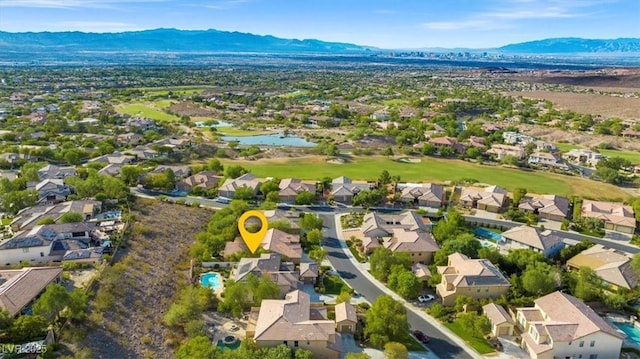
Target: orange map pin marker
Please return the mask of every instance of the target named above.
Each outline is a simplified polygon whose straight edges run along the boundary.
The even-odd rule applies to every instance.
[[[268,230],[268,221],[266,217],[262,212],[255,210],[251,210],[242,214],[238,221],[238,228],[241,236],[251,253],[255,253],[262,241],[265,235]],[[252,217],[257,217],[261,222],[261,228],[258,232],[254,233],[247,231],[245,224],[246,220]]]

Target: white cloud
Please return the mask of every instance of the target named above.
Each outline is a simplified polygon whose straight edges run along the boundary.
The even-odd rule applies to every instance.
[[[206,8],[216,10],[226,10],[230,9],[235,8],[245,3],[251,2],[253,0],[222,0],[224,1],[219,1],[202,5]],[[195,6],[199,6],[202,4],[199,4]]]
[[[491,30],[511,28],[509,24],[486,20],[468,20],[464,21],[452,21],[434,22],[430,22],[422,24],[422,27],[433,30],[449,30],[453,31],[460,30]]]
[[[96,21],[65,21],[61,22],[57,22],[50,25],[56,29],[89,32],[106,32],[125,31],[142,30],[139,28],[132,24],[120,22]]]

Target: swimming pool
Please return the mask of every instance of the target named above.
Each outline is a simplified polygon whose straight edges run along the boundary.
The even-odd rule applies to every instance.
[[[217,290],[221,288],[222,284],[222,282],[219,274],[214,272],[208,272],[210,273],[206,273],[201,276],[201,285],[204,287],[208,287],[214,290]]]
[[[474,229],[474,233],[479,236],[494,242],[498,242],[502,240],[502,236],[498,233],[493,232],[483,228],[478,227]]]
[[[640,329],[633,324],[629,323],[617,322],[614,323],[614,325],[621,330],[627,335],[629,341],[633,342],[639,345],[640,345]]]

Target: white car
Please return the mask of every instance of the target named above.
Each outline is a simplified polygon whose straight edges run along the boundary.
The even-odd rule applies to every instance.
[[[436,298],[432,295],[431,294],[427,295],[422,295],[418,297],[419,302],[424,303],[434,300]]]

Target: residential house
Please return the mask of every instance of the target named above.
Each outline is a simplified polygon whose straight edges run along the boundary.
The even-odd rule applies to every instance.
[[[469,144],[471,147],[475,147],[481,149],[486,149],[485,138],[476,136],[470,136],[469,140]]]
[[[116,136],[116,143],[122,146],[136,146],[143,142],[145,137],[137,133],[129,132],[130,133],[120,134]]]
[[[228,178],[220,187],[219,190],[219,196],[229,198],[234,198],[236,190],[239,188],[249,188],[253,192],[254,196],[258,194],[259,189],[263,181],[250,173],[247,173],[235,179]]]
[[[95,223],[88,222],[84,223],[74,223],[43,225],[37,225],[31,229],[17,232],[13,237],[0,241],[0,266],[7,266],[19,264],[22,260],[31,264],[38,263],[46,263],[54,261],[60,261],[68,249],[74,249],[76,243],[81,242],[80,247],[88,248],[92,244],[96,244],[93,233],[95,228]]]
[[[602,318],[592,309],[580,300],[572,296],[558,291],[536,299],[534,307],[516,308],[516,324],[521,331],[521,347],[534,359],[575,358],[595,359],[600,358],[619,358],[624,338],[622,334]]]
[[[358,231],[348,232],[362,241],[363,251],[365,254],[369,254],[379,247],[383,246],[392,250],[404,251],[410,253],[413,251],[415,262],[427,262],[431,259],[432,250],[437,250],[437,246],[429,232],[431,228],[431,222],[426,218],[422,217],[413,211],[409,211],[399,215],[375,213],[375,212],[368,213],[364,216],[362,225]]]
[[[317,188],[315,181],[305,181],[298,179],[290,178],[286,178],[281,180],[279,184],[279,201],[283,203],[295,203],[297,195],[303,192],[309,192],[315,195]]]
[[[131,129],[135,128],[143,132],[156,129],[156,126],[153,120],[147,118],[135,117],[134,118],[130,118],[125,122],[126,126]]]
[[[572,269],[579,269],[582,267],[589,267],[613,290],[617,290],[621,288],[632,290],[640,283],[640,274],[633,270],[631,266],[631,256],[627,253],[606,247],[600,244],[596,244],[578,254],[567,261],[567,266]]]
[[[67,197],[72,193],[71,187],[65,184],[63,179],[45,179],[35,184],[31,184],[27,187],[34,190],[38,192],[38,203],[44,203],[48,204],[57,203],[65,201]]]
[[[534,138],[530,136],[515,132],[509,131],[505,131],[502,135],[504,142],[504,143],[509,144],[516,145],[514,144],[525,145],[535,141],[535,138]]]
[[[26,267],[21,269],[0,270],[0,308],[8,312],[10,317],[15,317],[30,305],[45,289],[47,285],[60,281],[62,276],[62,267]]]
[[[513,320],[503,307],[494,303],[490,303],[482,307],[484,315],[489,319],[492,325],[491,332],[494,337],[509,336],[514,336],[514,329],[515,325]]]
[[[220,182],[224,177],[222,176],[218,176],[216,172],[210,171],[203,171],[185,178],[176,184],[176,188],[182,191],[191,192],[196,188],[201,188],[204,192],[212,189],[217,188]]]
[[[496,160],[500,161],[509,156],[515,157],[516,159],[521,160],[526,157],[526,151],[522,147],[509,145],[499,144],[492,144],[490,149],[485,152],[488,155],[492,156]]]
[[[355,308],[351,303],[343,302],[335,305],[335,314],[336,330],[341,333],[353,333],[356,331],[357,321],[357,316]]]
[[[529,249],[542,254],[546,258],[551,258],[557,255],[564,247],[564,243],[561,238],[555,235],[549,230],[542,231],[538,228],[525,225],[512,228],[506,231],[501,234],[506,242],[505,246],[510,249]]]
[[[444,186],[438,184],[429,183],[425,184],[415,184],[398,185],[398,189],[401,190],[400,200],[405,203],[416,205],[423,207],[440,208],[446,203]]]
[[[466,256],[460,253],[454,253],[448,256],[448,266],[437,266],[438,273],[442,275],[442,280],[436,287],[436,291],[441,298],[443,305],[450,306],[454,305],[457,297],[461,295],[469,296],[476,299],[491,298],[497,298],[509,291],[510,284],[506,277],[487,259],[470,259]]]
[[[266,232],[260,245],[260,247],[268,251],[279,254],[284,258],[297,264],[299,264],[302,256],[302,248],[300,244],[299,236],[290,234],[277,229],[272,228]],[[248,248],[244,242],[244,241],[238,239],[232,242],[227,242],[223,254],[226,257],[238,252],[248,251]]]
[[[439,153],[444,147],[451,151],[451,153],[456,153],[460,154],[465,152],[466,148],[464,144],[460,143],[455,138],[446,136],[442,137],[431,138],[428,142],[438,149]]]
[[[469,187],[461,189],[461,193],[459,199],[460,204],[464,207],[469,208],[476,208],[480,210],[485,210],[491,212],[497,213],[501,211],[507,203],[507,199],[508,199],[506,190],[498,186],[488,186],[490,187],[479,188]]]
[[[569,216],[569,200],[565,197],[554,195],[544,195],[540,197],[525,197],[520,202],[518,208],[523,211],[533,213],[537,215],[541,218],[560,222]]]
[[[431,277],[431,273],[427,265],[420,263],[413,263],[411,268],[413,273],[418,279],[422,281],[426,281]]]
[[[581,216],[585,218],[596,218],[604,221],[605,229],[631,234],[635,233],[636,223],[634,212],[632,207],[621,203],[583,200],[581,210]]]
[[[570,170],[570,168],[567,164],[563,162],[562,158],[559,154],[555,153],[547,152],[534,152],[529,156],[528,161],[529,164],[532,165],[545,167],[558,169],[566,171]]]
[[[126,150],[124,154],[132,157],[132,162],[137,162],[154,159],[158,157],[158,151],[157,151],[146,146],[139,146],[132,149]]]
[[[82,214],[87,221],[102,211],[102,202],[91,200],[81,200],[79,201],[69,201],[57,204],[39,205],[24,209],[17,214],[10,224],[14,231],[31,228],[42,219],[47,218],[57,221],[64,213],[71,212],[77,212]]]
[[[385,110],[378,110],[376,111],[370,115],[370,119],[377,121],[385,121],[389,120],[390,116],[390,114]]]
[[[158,174],[166,172],[167,170],[171,170],[174,174],[176,180],[187,178],[191,175],[191,168],[187,166],[175,166],[163,165],[159,165],[153,170],[149,173]]]
[[[180,138],[167,138],[155,141],[152,143],[161,146],[168,147],[174,149],[183,149],[188,147],[191,145],[191,141],[189,138],[184,137]]]
[[[133,161],[134,157],[129,155],[126,155],[121,152],[113,152],[113,153],[93,158],[88,161],[91,162],[103,162],[109,164],[119,164],[123,165],[125,164],[129,164]]]
[[[241,258],[234,273],[234,281],[244,281],[249,273],[259,278],[263,276],[269,277],[272,281],[278,285],[282,296],[291,291],[301,288],[302,284],[299,280],[300,276],[299,272],[294,270],[294,263],[282,263],[280,254],[276,253],[264,253],[258,258]]]
[[[366,182],[362,181],[354,181],[347,177],[342,176],[332,180],[332,186],[331,195],[334,199],[335,202],[346,204],[351,204],[354,196],[358,193],[363,190],[370,190],[372,187],[372,185]]]
[[[434,253],[440,249],[433,237],[430,233],[413,231],[397,228],[393,228],[391,237],[385,238],[384,237],[382,245],[393,252],[406,253],[408,254],[413,263],[420,263],[425,264],[430,263]]]
[[[76,171],[75,167],[71,166],[62,167],[55,165],[49,164],[37,170],[38,176],[41,180],[50,179],[64,179],[69,177],[73,177],[76,175]]]
[[[125,165],[121,164],[110,163],[103,167],[98,171],[98,174],[106,175],[114,177],[116,177],[120,176],[121,172],[121,171],[124,166]]]
[[[334,320],[327,319],[326,308],[321,305],[312,304],[308,294],[299,290],[287,294],[283,300],[277,300],[269,299],[263,300],[257,313],[253,311],[247,334],[248,338],[252,336],[258,347],[275,347],[283,344],[293,349],[304,349],[312,352],[314,358],[338,359],[342,350],[342,342],[340,334],[336,332]]]
[[[580,165],[585,165],[595,167],[599,161],[607,158],[607,156],[597,152],[587,149],[573,149],[562,155],[564,159],[565,159],[569,162]]]
[[[313,262],[307,262],[303,263],[300,263],[300,271],[299,275],[300,281],[304,284],[315,284],[318,278],[319,274],[319,267],[317,263]]]

